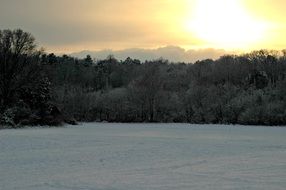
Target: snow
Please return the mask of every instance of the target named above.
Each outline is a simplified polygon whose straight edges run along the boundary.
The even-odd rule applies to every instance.
[[[286,190],[286,128],[270,127],[260,127],[209,125],[172,124],[124,124],[90,123],[77,126],[69,126],[61,128],[35,128],[11,130],[0,130],[0,190],[7,190],[198,190],[281,190]]]

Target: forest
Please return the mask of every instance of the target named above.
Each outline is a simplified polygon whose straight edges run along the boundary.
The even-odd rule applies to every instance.
[[[67,55],[58,56],[52,53],[47,53],[37,47],[35,38],[29,33],[17,28],[17,30],[0,30],[0,125],[18,127],[27,125],[31,126],[44,125],[57,126],[65,123],[72,124],[83,122],[174,122],[205,124],[231,124],[254,125],[265,125],[269,126],[286,124],[286,51],[260,50],[238,55],[225,55],[216,60],[207,59],[198,61],[194,63],[173,63],[163,58],[141,62],[140,60],[129,58],[125,60],[117,60],[112,54],[103,60],[97,60],[88,55],[83,60]]]

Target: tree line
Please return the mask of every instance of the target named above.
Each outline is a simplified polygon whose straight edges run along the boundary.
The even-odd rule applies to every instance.
[[[279,51],[261,50],[241,55],[225,55],[216,60],[207,59],[191,63],[172,63],[167,60],[161,59],[142,62],[135,59],[118,60],[111,55],[103,60],[94,60],[88,54],[85,59],[80,59],[66,55],[58,56],[52,53],[48,54],[38,49],[32,35],[20,30],[6,30],[0,31],[0,122],[4,125],[57,125],[63,123],[69,123],[74,124],[78,121],[137,122],[175,122],[268,125],[286,125],[286,51]]]

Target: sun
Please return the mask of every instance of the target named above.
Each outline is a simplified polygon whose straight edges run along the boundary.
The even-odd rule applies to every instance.
[[[248,49],[263,39],[266,31],[266,27],[264,23],[256,19],[250,15],[244,7],[241,0],[197,0],[195,5],[195,9],[192,14],[191,19],[187,24],[188,30],[192,32],[199,39],[203,41],[209,45],[217,48],[236,49]]]

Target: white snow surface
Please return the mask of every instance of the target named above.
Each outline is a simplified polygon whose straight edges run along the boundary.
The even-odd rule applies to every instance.
[[[131,124],[85,123],[78,126],[68,126],[60,128],[34,128],[11,130],[0,130],[0,190],[286,190],[286,128],[238,126],[177,124]]]

